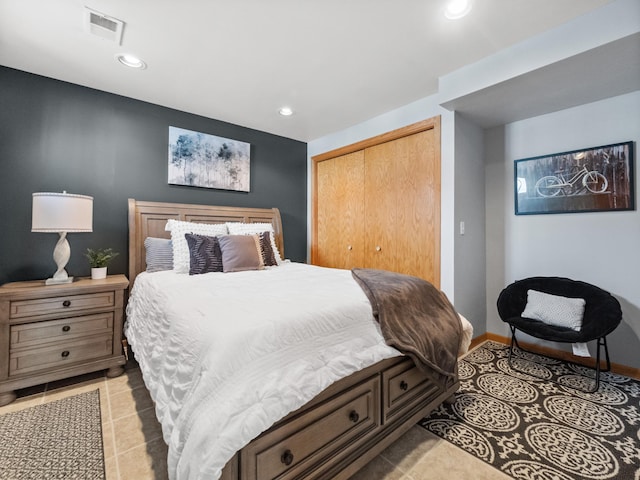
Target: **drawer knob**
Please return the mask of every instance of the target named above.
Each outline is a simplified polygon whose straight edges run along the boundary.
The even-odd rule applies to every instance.
[[[287,450],[282,454],[281,458],[281,462],[286,465],[288,466],[292,464],[294,459],[294,457],[291,451]]]
[[[400,389],[404,391],[406,391],[408,388],[408,384],[404,380],[400,382]]]
[[[379,252],[381,251],[381,246],[376,246],[375,249],[378,253]]]
[[[70,353],[70,352],[66,350],[62,352],[61,355],[64,358],[68,357]]]
[[[349,417],[349,418],[353,423],[357,423],[359,420],[359,414],[357,413],[358,412],[354,410],[350,412]]]
[[[69,300],[65,300],[65,302],[64,300],[62,304],[63,306],[64,307],[69,307],[71,305],[71,301]]]
[[[71,331],[70,330],[71,327],[68,325],[66,325],[62,327],[62,331],[65,332]]]
[[[347,248],[347,250],[351,251],[353,249],[352,245],[348,245]]]

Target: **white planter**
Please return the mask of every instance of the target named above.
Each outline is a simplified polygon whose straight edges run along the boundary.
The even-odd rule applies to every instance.
[[[107,267],[103,267],[99,268],[91,268],[91,278],[95,280],[100,279],[105,279],[107,275]]]

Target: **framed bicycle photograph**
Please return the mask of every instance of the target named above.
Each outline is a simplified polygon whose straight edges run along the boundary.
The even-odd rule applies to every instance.
[[[515,215],[521,215],[567,213],[588,212],[635,209],[634,186],[634,146],[632,141],[516,160],[514,162]]]

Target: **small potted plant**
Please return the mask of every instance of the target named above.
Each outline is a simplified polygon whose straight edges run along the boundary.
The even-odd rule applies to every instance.
[[[111,248],[95,250],[88,248],[85,254],[89,261],[91,268],[91,279],[102,279],[106,278],[107,272],[107,267],[111,260],[118,256],[119,252],[114,252]]]

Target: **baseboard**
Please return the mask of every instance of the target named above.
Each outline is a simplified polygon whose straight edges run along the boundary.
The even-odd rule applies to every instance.
[[[518,339],[518,343],[526,349],[536,353],[587,366],[593,367],[595,363],[595,359],[576,356],[569,352],[539,345],[523,342]],[[490,340],[507,345],[511,343],[511,338],[491,333],[485,333],[477,337],[473,338],[470,347],[472,349],[488,340]],[[611,362],[611,372],[640,380],[640,368],[631,367]],[[604,360],[601,360],[601,365],[604,366]]]

